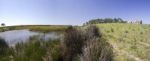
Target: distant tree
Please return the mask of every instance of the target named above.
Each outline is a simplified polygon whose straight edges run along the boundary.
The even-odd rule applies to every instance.
[[[143,24],[142,20],[141,19],[140,24]]]
[[[120,18],[106,18],[102,19],[93,19],[85,23],[84,24],[84,25],[88,24],[92,24],[105,23],[127,23],[127,21],[125,21]]]
[[[5,23],[1,23],[1,26],[5,26]]]

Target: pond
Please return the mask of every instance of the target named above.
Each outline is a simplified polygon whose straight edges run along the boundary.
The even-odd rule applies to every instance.
[[[39,32],[29,31],[28,29],[24,29],[22,30],[14,30],[2,32],[0,32],[0,37],[4,39],[10,46],[15,45],[15,44],[20,42],[24,42],[28,41],[30,37],[36,36],[40,37],[38,38],[46,41],[47,40],[51,40],[58,39],[62,37],[62,34],[60,34],[56,32],[43,33]]]

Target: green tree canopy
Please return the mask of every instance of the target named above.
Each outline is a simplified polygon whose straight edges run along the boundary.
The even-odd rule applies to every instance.
[[[94,19],[87,21],[89,22],[83,23],[86,24],[92,24],[105,23],[127,23],[127,21],[125,21],[120,18],[107,18],[101,19],[97,18],[99,19]]]

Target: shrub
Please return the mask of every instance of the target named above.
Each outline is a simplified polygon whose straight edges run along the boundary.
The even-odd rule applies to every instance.
[[[63,61],[113,61],[113,53],[111,45],[103,38],[102,39],[102,34],[100,33],[98,28],[95,26],[90,26],[86,29],[82,31],[77,29],[70,26],[66,31],[66,32],[63,44],[62,43],[63,53]]]
[[[125,33],[129,33],[130,32],[126,30]]]
[[[83,53],[80,58],[80,61],[113,61],[113,54],[112,47],[103,37],[102,39],[102,34],[100,33],[99,32],[98,28],[95,26],[90,26],[87,31],[86,34],[86,35],[90,36],[85,38],[87,38],[87,40],[86,44],[83,49]]]
[[[141,36],[143,33],[144,32],[140,32]]]
[[[86,38],[90,39],[95,37],[98,38],[102,36],[100,32],[99,33],[99,28],[98,28],[95,26],[91,26],[93,25],[89,26],[86,30],[86,35],[85,33],[86,37]]]
[[[10,60],[9,57],[9,47],[7,43],[6,43],[4,39],[0,38],[0,61],[9,61]]]
[[[114,32],[114,30],[115,29],[111,28],[111,32]]]
[[[6,55],[7,51],[7,50],[9,47],[7,43],[6,43],[4,39],[0,38],[0,56]]]
[[[66,31],[66,32],[63,44],[61,45],[65,46],[63,48],[63,60],[66,61],[72,61],[76,58],[73,58],[77,56],[77,55],[82,53],[82,47],[84,44],[85,39],[84,36],[83,32],[80,30],[78,30],[74,28],[72,26],[68,27],[68,29]]]
[[[48,47],[47,50],[48,50],[45,56],[45,58],[46,60],[44,61],[62,61],[62,59],[60,47],[61,45],[60,46],[60,41],[56,40],[53,41],[50,41],[46,42],[46,46]]]
[[[113,61],[113,54],[112,47],[106,42],[104,42],[104,40],[99,41],[99,39],[95,38],[96,39],[91,39],[90,41],[92,40],[92,42],[89,42],[86,44],[88,45],[83,48],[83,56],[82,54],[80,58],[81,60],[82,61]]]

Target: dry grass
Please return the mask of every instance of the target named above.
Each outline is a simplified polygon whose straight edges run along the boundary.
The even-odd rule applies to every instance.
[[[64,44],[63,43],[64,47],[64,56],[63,54],[64,58],[64,61],[113,61],[113,53],[111,45],[103,38],[102,37],[101,33],[100,33],[98,28],[95,26],[90,26],[86,29],[81,31],[82,30],[78,30],[74,28],[70,27],[66,32],[67,33],[65,37]]]

